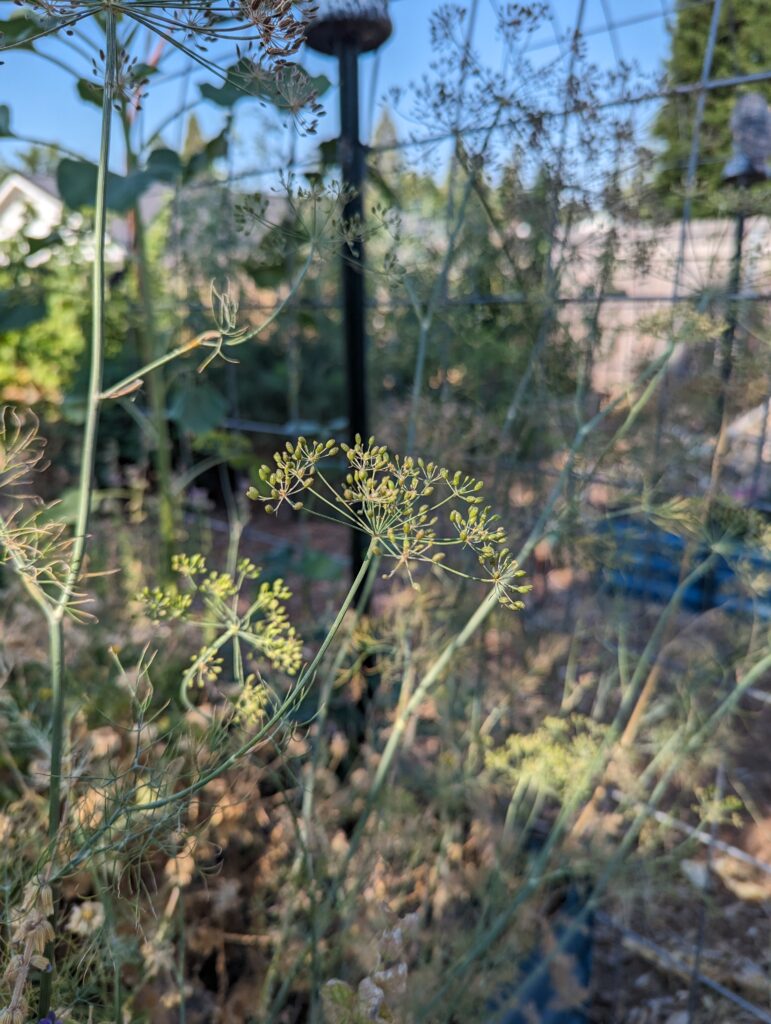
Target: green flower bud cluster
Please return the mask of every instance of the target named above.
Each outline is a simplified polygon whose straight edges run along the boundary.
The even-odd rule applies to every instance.
[[[263,681],[255,674],[251,674],[245,679],[245,684],[234,706],[234,721],[244,727],[251,727],[261,725],[270,699],[270,691]]]
[[[309,442],[302,438],[274,455],[275,467],[263,466],[259,475],[263,488],[251,487],[247,496],[264,504],[267,513],[276,513],[283,503],[297,509],[307,504],[310,511],[361,531],[371,537],[373,552],[396,562],[390,575],[403,568],[415,586],[411,571],[417,563],[430,563],[467,578],[470,574],[445,562],[447,549],[455,546],[473,551],[485,574],[471,577],[492,585],[502,605],[515,610],[523,606],[517,596],[530,589],[517,582],[523,574],[505,546],[505,535],[490,508],[482,505],[482,481],[412,456],[393,455],[372,437],[365,443],[358,434],[354,444]],[[322,470],[322,460],[342,451],[347,467],[341,483],[330,481]]]
[[[145,587],[140,593],[139,598],[143,605],[146,615],[154,622],[158,622],[184,618],[192,603],[192,596],[188,594],[181,594],[174,589],[157,587],[151,588]]]
[[[318,464],[321,460],[336,455],[340,449],[332,439],[324,444],[318,442],[308,442],[303,436],[294,443],[287,441],[285,449],[274,454],[275,469],[263,464],[259,472],[259,478],[264,486],[264,493],[252,486],[246,494],[250,499],[264,502],[268,514],[276,512],[284,504],[288,504],[297,511],[304,505],[297,497],[313,485]]]
[[[199,689],[203,689],[206,684],[215,684],[221,675],[224,663],[224,659],[215,655],[209,646],[203,646],[200,651],[191,657],[190,684],[195,684]]]
[[[239,559],[234,575],[210,570],[203,555],[197,554],[176,554],[172,560],[172,568],[180,577],[180,586],[145,588],[140,597],[149,616],[155,621],[182,619],[209,631],[214,627],[218,634],[194,656],[183,677],[183,692],[192,687],[202,688],[219,682],[226,665],[221,653],[228,643],[233,647],[233,664],[237,682],[246,685],[242,669],[244,655],[267,661],[273,668],[288,675],[295,675],[302,666],[303,643],[289,620],[286,604],[292,594],[282,579],[259,582],[256,592],[247,593],[258,580],[262,571],[248,558]]]

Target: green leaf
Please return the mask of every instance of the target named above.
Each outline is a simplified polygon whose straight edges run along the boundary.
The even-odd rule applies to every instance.
[[[12,137],[12,133],[10,129],[10,121],[11,115],[10,108],[6,105],[0,105],[0,137]]]
[[[171,184],[175,182],[182,174],[182,164],[179,154],[172,150],[165,148],[159,148],[151,152],[147,160],[146,170],[156,179]]]
[[[42,320],[47,316],[47,308],[44,300],[37,298],[31,298],[26,301],[19,297],[19,292],[3,291],[0,295],[0,333],[22,329]]]
[[[212,164],[214,159],[228,155],[229,135],[231,121],[229,117],[221,133],[208,141],[201,150],[190,157],[185,164],[183,170],[183,182],[186,183],[199,174],[204,173]]]
[[[285,260],[278,260],[272,263],[261,263],[253,259],[247,259],[243,265],[243,269],[258,287],[269,288],[276,287],[287,280],[288,272]]]
[[[338,159],[338,139],[334,138],[320,143],[318,147],[320,160],[323,167],[328,167],[337,163]]]
[[[141,62],[134,65],[131,70],[131,81],[137,84],[144,81],[157,73],[159,69],[156,65],[151,65]]]
[[[306,103],[312,98],[320,98],[332,85],[325,75],[311,76],[299,65],[278,70],[275,75],[260,80],[254,95],[271,103],[281,111]]]
[[[220,87],[207,83],[200,84],[199,89],[201,96],[222,107],[232,107],[238,100],[248,96],[258,95],[255,89],[255,74],[249,71],[251,64],[247,61],[240,61],[226,69],[226,78]]]
[[[57,168],[57,183],[60,195],[66,204],[73,209],[94,205],[97,185],[98,170],[96,165],[90,162],[63,158]],[[128,212],[155,178],[146,171],[141,171],[125,176],[108,173],[106,201],[109,209],[121,213]]]
[[[332,85],[325,75],[311,76],[298,65],[283,68],[273,74],[256,74],[251,62],[242,60],[227,69],[225,82],[219,87],[204,83],[198,86],[202,97],[224,107],[232,107],[238,100],[249,97],[260,99],[271,103],[280,109],[287,109],[299,100],[322,96]],[[287,99],[290,93],[293,99]]]
[[[0,22],[0,49],[22,48],[30,50],[35,49],[30,39],[40,34],[40,25],[28,18],[20,15]]]
[[[62,239],[60,234],[56,231],[43,238],[36,238],[25,236],[24,237],[29,249],[28,255],[31,255],[39,251],[61,243]]]
[[[178,390],[172,400],[168,415],[181,429],[196,434],[204,434],[219,426],[227,414],[227,400],[214,386],[207,382],[189,382]]]
[[[77,91],[80,98],[101,108],[103,103],[103,87],[96,82],[81,77],[77,82]]]

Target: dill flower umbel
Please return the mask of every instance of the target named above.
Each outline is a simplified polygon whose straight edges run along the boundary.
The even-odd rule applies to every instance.
[[[375,445],[374,437],[365,442],[358,435],[354,445],[308,441],[302,437],[274,455],[274,466],[262,466],[259,475],[261,486],[249,488],[248,497],[264,504],[267,513],[277,513],[284,504],[297,511],[307,505],[309,511],[369,535],[372,553],[395,563],[390,575],[403,568],[414,586],[413,569],[418,563],[426,563],[492,586],[501,604],[514,610],[523,607],[519,596],[530,588],[518,582],[523,575],[506,544],[504,533],[490,507],[483,505],[482,481],[412,456],[392,455],[386,446]],[[475,575],[447,562],[446,557],[459,548],[472,552],[481,570]],[[344,457],[343,482],[337,482],[332,461],[340,452]],[[326,462],[330,467],[326,474],[321,467]]]
[[[143,590],[139,596],[149,617],[156,623],[174,618],[198,624],[207,630],[215,623],[220,634],[194,654],[182,680],[183,701],[188,688],[202,689],[220,683],[225,665],[222,650],[228,643],[232,648],[235,664],[243,665],[243,655],[264,660],[274,669],[293,677],[302,665],[302,640],[290,622],[286,605],[292,594],[282,579],[262,581],[261,570],[247,558],[240,559],[233,574],[210,570],[203,556],[197,553],[175,555],[171,566],[180,578],[180,584]],[[254,723],[268,702],[268,692],[264,685],[254,686],[255,674],[248,674],[239,678],[244,699],[236,706],[237,718],[245,723]],[[244,610],[242,599],[250,601]]]
[[[101,0],[15,0],[16,5],[24,9],[37,27],[36,38],[62,31],[70,34],[76,25],[101,13],[108,5],[116,15],[125,17],[160,36],[177,48],[195,56],[199,63],[214,67],[204,56],[211,45],[218,42],[234,43],[239,56],[246,56],[256,50],[263,61],[268,60],[279,66],[285,64],[299,49],[304,39],[306,24],[316,11],[315,5],[306,0],[190,0],[186,3],[149,3],[144,0],[116,0],[108,4]]]

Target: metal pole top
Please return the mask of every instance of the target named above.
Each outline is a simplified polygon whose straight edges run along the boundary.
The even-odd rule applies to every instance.
[[[307,29],[307,44],[313,49],[324,54],[335,55],[346,49],[359,53],[370,52],[380,47],[391,35],[393,26],[388,11],[387,0],[319,0],[319,12]]]

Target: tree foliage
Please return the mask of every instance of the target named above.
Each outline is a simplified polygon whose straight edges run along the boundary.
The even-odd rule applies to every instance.
[[[767,0],[731,0],[723,6],[709,78],[717,80],[766,71],[771,47],[771,22]],[[670,95],[663,104],[655,121],[653,134],[663,145],[654,185],[653,206],[660,204],[664,210],[675,215],[681,213],[685,180],[695,123],[698,93]],[[716,213],[722,170],[732,150],[730,123],[731,111],[741,91],[736,86],[708,90],[700,133],[700,157],[694,213],[703,216]],[[669,87],[697,84],[701,80],[713,6],[680,0],[671,32],[670,54],[666,67]],[[771,100],[771,82],[757,82],[742,88],[746,91],[758,91]]]

